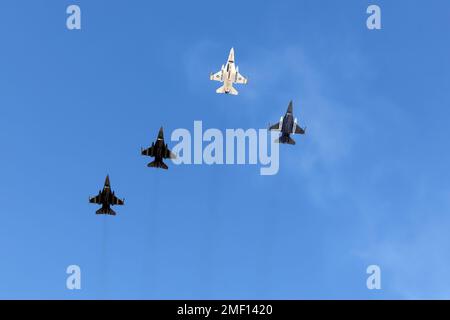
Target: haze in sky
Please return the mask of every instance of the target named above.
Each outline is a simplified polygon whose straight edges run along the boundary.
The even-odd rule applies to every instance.
[[[110,1],[2,0],[0,6],[0,298],[121,299],[397,299],[450,298],[450,232],[450,152],[448,148],[450,108],[450,44],[448,40],[450,9],[449,1],[289,1],[247,2],[179,1]],[[175,165],[168,159],[169,171],[147,168],[148,158],[140,156],[140,148],[150,146],[162,125],[170,148],[170,133],[181,127],[193,132],[194,121],[202,121],[203,129],[265,129],[282,117],[291,99],[300,125],[308,127],[305,135],[294,137],[297,145],[281,145],[279,173],[262,177],[259,165]],[[239,96],[216,95],[218,84],[208,78],[224,64],[231,47],[235,48],[236,62],[249,84],[237,86]],[[88,198],[97,194],[108,173],[117,196],[125,197],[125,206],[113,207],[118,216],[97,216]],[[66,8],[73,3],[81,7],[81,30],[66,29]],[[72,264],[81,267],[81,290],[66,289],[66,268]],[[381,7],[382,30],[369,30],[366,25],[368,5]],[[366,268],[375,264],[381,269],[381,290],[368,290]]]

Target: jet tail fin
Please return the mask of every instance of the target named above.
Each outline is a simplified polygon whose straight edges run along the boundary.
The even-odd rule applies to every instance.
[[[148,168],[149,167],[159,168],[166,169],[167,171],[168,167],[165,163],[161,161],[156,161],[156,160],[148,164]]]
[[[294,139],[293,139],[289,136],[282,136],[274,141],[276,142],[274,143],[279,143],[286,144],[295,145],[296,143]]]
[[[96,211],[97,212],[95,213],[101,215],[99,214],[112,215],[116,215],[116,212],[110,208],[108,207],[103,207]]]

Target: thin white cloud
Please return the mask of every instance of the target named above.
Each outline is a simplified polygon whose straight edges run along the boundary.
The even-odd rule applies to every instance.
[[[294,100],[294,111],[301,125],[308,127],[306,136],[296,136],[298,157],[284,158],[280,170],[286,172],[300,182],[309,199],[321,212],[334,211],[333,204],[336,199],[348,203],[348,208],[355,217],[352,221],[355,232],[360,237],[349,250],[356,262],[381,265],[384,290],[400,298],[450,298],[450,280],[447,274],[447,264],[450,260],[450,236],[448,232],[450,203],[444,199],[450,197],[450,192],[437,194],[438,186],[433,185],[433,180],[426,184],[415,176],[407,180],[408,190],[399,190],[399,197],[382,191],[377,188],[408,176],[410,172],[402,168],[402,160],[393,153],[361,155],[362,151],[369,152],[371,144],[389,143],[396,136],[388,136],[411,128],[408,114],[380,92],[375,92],[361,85],[361,79],[372,79],[377,73],[356,49],[350,55],[347,51],[331,53],[330,61],[337,66],[333,73],[329,73],[320,61],[311,57],[301,47],[255,48],[251,59],[241,58],[240,64],[251,81],[238,98],[247,102],[247,109],[240,112],[275,121],[284,113],[290,99]],[[195,72],[209,72],[208,68],[213,64],[209,55],[210,50],[217,50],[218,44],[203,41],[192,48],[186,56],[188,81],[192,89],[199,93],[204,88]],[[353,166],[359,167],[360,179],[354,176],[349,180],[347,169]],[[340,80],[348,87],[346,92],[339,95],[334,91],[334,87],[343,87]],[[336,76],[336,70],[343,70],[342,78]],[[406,221],[399,221],[399,211]],[[354,161],[368,161],[362,165]],[[416,197],[423,193],[427,196]]]

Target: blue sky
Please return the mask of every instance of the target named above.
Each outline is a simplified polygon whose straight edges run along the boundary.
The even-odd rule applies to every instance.
[[[108,1],[5,0],[0,3],[0,218],[0,298],[125,299],[379,299],[450,298],[450,277],[446,269],[450,261],[450,184],[448,143],[450,108],[450,44],[447,40],[450,6],[447,1],[311,1],[227,2],[205,1],[188,2]],[[204,128],[263,128],[280,118],[292,98],[299,122],[308,127],[307,135],[295,138],[298,145],[280,147],[280,172],[274,176],[260,176],[257,166],[170,165],[169,171],[147,169],[147,159],[139,155],[139,147],[151,144],[162,124],[168,136],[176,128],[192,129],[194,120],[202,120]],[[218,84],[208,81],[209,73],[219,69],[233,45],[241,72],[251,79],[236,98],[214,94]],[[101,188],[106,174],[110,174],[113,189],[127,201],[115,217],[98,216],[87,200]],[[68,31],[65,26],[66,6],[78,3],[82,11],[82,31]],[[367,5],[378,4],[382,10],[382,31],[370,31],[365,27]],[[366,268],[373,263],[382,267],[382,291],[371,291],[366,288]],[[73,263],[82,269],[82,291],[66,290],[66,268]]]

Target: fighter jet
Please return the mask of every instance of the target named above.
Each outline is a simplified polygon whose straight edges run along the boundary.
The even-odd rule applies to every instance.
[[[98,210],[97,209],[96,214],[116,215],[116,212],[111,209],[110,206],[119,205],[124,205],[124,199],[118,199],[113,191],[111,191],[109,175],[107,175],[104,186],[103,190],[98,192],[100,193],[97,196],[89,198],[89,203],[100,204],[103,206]]]
[[[141,154],[145,156],[155,157],[155,160],[147,165],[149,167],[154,167],[159,168],[168,169],[168,166],[162,160],[167,158],[171,159],[175,159],[176,155],[169,150],[167,145],[164,141],[163,128],[161,127],[158,134],[157,140],[147,149],[141,149]]]
[[[248,80],[243,76],[239,72],[239,68],[235,65],[234,52],[234,48],[231,48],[228,59],[226,65],[222,65],[221,70],[215,74],[211,73],[210,80],[216,81],[223,82],[223,86],[217,89],[216,93],[222,94],[222,93],[234,95],[238,95],[238,92],[233,86],[234,83],[241,84],[246,84]]]
[[[297,118],[293,119],[293,104],[291,100],[290,102],[287,111],[284,117],[281,117],[279,123],[270,126],[269,130],[276,131],[281,131],[281,137],[275,141],[278,143],[285,143],[295,145],[295,141],[290,137],[290,134],[304,134],[306,129],[301,128],[297,124]]]

